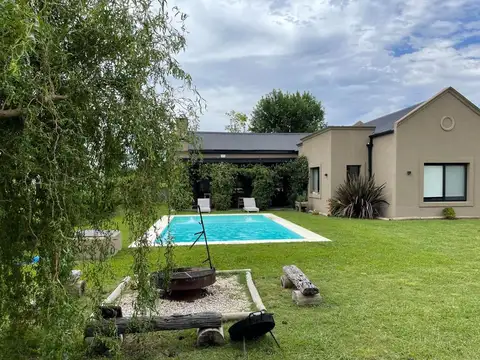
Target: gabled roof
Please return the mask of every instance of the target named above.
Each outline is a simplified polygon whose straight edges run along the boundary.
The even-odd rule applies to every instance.
[[[196,132],[199,142],[199,146],[202,151],[250,151],[259,152],[263,151],[272,152],[294,152],[298,151],[297,143],[299,143],[300,139],[308,135],[308,133],[240,133],[218,132]],[[190,144],[189,149],[194,149]]]
[[[395,122],[401,119],[417,108],[417,107],[421,106],[424,102],[419,103],[394,112],[364,123],[362,126],[375,126],[374,135],[377,135],[393,131]]]
[[[459,100],[480,116],[480,109],[473,103],[455,89],[452,87],[447,87],[426,101],[416,104],[395,112],[370,121],[363,124],[362,126],[375,126],[373,136],[378,136],[394,132],[395,125],[405,120],[431,103],[444,94],[448,92],[455,96]]]

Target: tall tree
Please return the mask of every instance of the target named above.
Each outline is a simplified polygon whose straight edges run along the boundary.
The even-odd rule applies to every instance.
[[[301,93],[297,91],[296,93],[283,92],[280,90],[274,90],[260,99],[253,110],[251,118],[250,130],[253,132],[291,132],[304,133],[313,132],[327,126],[324,117],[324,110],[321,103],[311,93],[307,92]]]
[[[226,114],[229,118],[229,125],[225,126],[225,130],[229,132],[236,133],[247,132],[248,130],[248,125],[249,121],[247,115],[243,113],[234,111],[235,110],[231,110],[231,111],[226,113]]]
[[[116,227],[111,220],[116,201],[123,207],[132,238],[123,240],[139,239],[135,250],[133,270],[138,281],[139,310],[151,305],[155,299],[149,287],[148,241],[144,234],[157,217],[157,200],[165,184],[171,186],[179,170],[176,152],[190,129],[179,125],[178,118],[187,118],[195,123],[198,104],[194,101],[176,98],[178,84],[195,92],[194,98],[199,99],[188,75],[174,58],[185,46],[184,13],[168,10],[166,1],[138,0],[56,0],[28,1],[2,0],[0,5],[0,347],[4,358],[15,359],[19,358],[66,359],[73,350],[83,324],[91,310],[80,306],[99,306],[105,262],[89,262],[85,266],[91,301],[79,302],[65,290],[79,250],[78,228],[86,225],[98,229]],[[41,257],[35,268],[29,263],[36,254]],[[32,354],[27,345],[37,346]]]

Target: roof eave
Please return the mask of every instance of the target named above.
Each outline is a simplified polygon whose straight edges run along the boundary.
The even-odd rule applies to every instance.
[[[370,134],[370,138],[375,138],[380,137],[386,135],[393,134],[394,132],[394,130],[386,130],[388,131],[384,131],[379,133],[375,133],[371,135]]]
[[[372,130],[372,131],[377,127],[373,126],[365,126],[361,125],[363,126],[327,126],[327,127],[315,132],[300,139],[301,143],[304,141],[317,136],[318,135],[325,133],[332,130]]]

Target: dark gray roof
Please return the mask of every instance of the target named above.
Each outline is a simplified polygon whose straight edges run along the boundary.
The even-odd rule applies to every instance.
[[[416,104],[408,107],[389,114],[383,116],[367,122],[362,125],[366,126],[375,126],[374,134],[379,134],[390,131],[393,131],[395,122],[399,120],[423,103],[423,102]]]
[[[201,150],[247,151],[298,151],[297,145],[303,137],[310,135],[307,133],[239,133],[217,132],[197,132],[196,134],[199,139]]]

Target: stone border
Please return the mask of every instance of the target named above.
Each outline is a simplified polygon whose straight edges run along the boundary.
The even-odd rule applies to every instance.
[[[276,215],[269,213],[259,213],[255,214],[251,213],[234,213],[230,214],[206,214],[202,216],[205,218],[211,216],[236,216],[240,215],[247,216],[264,216],[284,227],[303,237],[302,239],[260,239],[224,241],[213,241],[209,240],[209,245],[249,244],[256,243],[274,243],[297,242],[329,242],[330,240]],[[156,247],[163,245],[155,242],[157,238],[168,225],[168,216],[166,215],[154,223],[154,225],[145,233],[149,246]],[[195,214],[189,215],[171,215],[170,218],[179,217],[186,217],[199,216]],[[190,243],[175,243],[176,246],[190,246]],[[138,240],[129,245],[129,248],[137,247]],[[203,242],[199,241],[195,246],[203,245]]]

